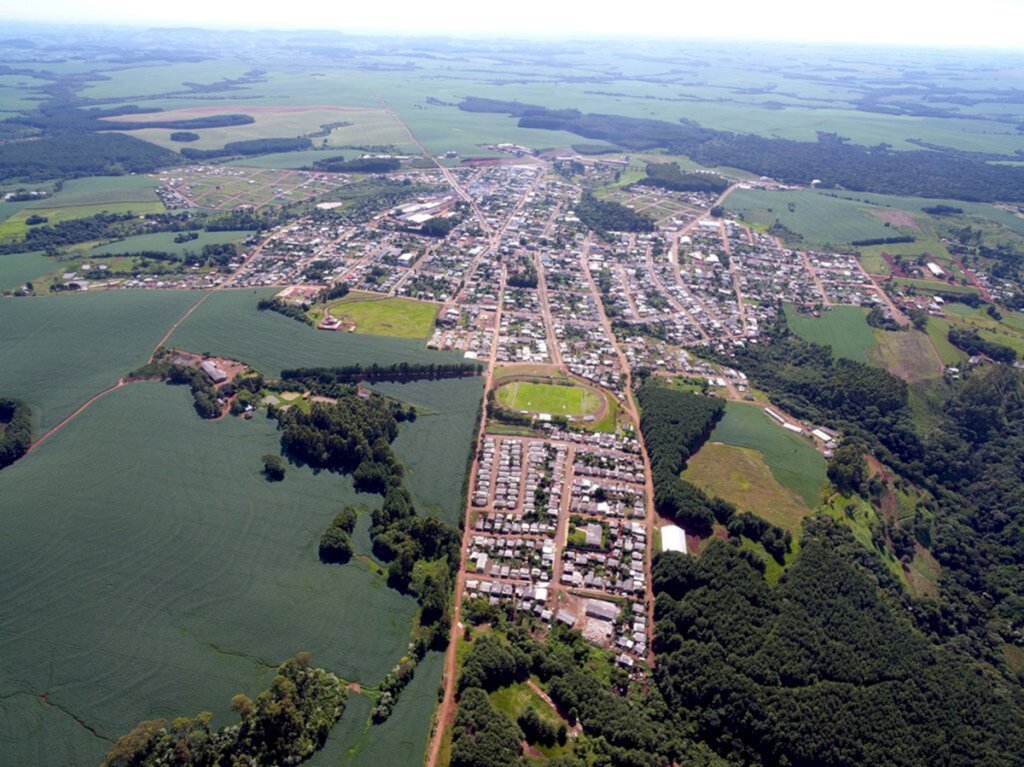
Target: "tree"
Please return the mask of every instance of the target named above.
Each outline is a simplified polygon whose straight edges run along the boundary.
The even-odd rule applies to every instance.
[[[285,466],[280,456],[270,454],[266,454],[262,457],[263,465],[263,472],[267,479],[274,482],[283,480],[285,475]]]

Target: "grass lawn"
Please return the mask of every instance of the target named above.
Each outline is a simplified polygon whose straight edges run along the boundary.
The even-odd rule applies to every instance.
[[[514,722],[528,708],[533,708],[541,720],[557,726],[563,723],[568,730],[568,724],[541,699],[539,695],[525,683],[518,683],[513,685],[496,690],[490,694],[491,703]],[[571,741],[564,746],[555,745],[551,747],[537,746],[538,750],[548,758],[559,757],[572,751]]]
[[[798,535],[801,521],[812,510],[803,498],[777,481],[759,451],[709,441],[690,459],[682,476],[709,494],[718,495],[736,505],[740,511],[750,510],[767,521]]]
[[[856,307],[846,306],[838,306],[823,312],[820,318],[799,314],[791,304],[786,304],[784,308],[788,325],[791,330],[805,340],[832,347],[834,357],[843,357],[864,363],[868,362],[868,352],[876,345],[876,338],[872,327],[867,324],[865,310]]]
[[[439,307],[437,304],[405,298],[381,298],[373,294],[351,293],[342,300],[327,307],[330,314],[347,326],[355,325],[355,333],[414,339],[429,339]]]
[[[773,477],[779,484],[795,493],[811,509],[818,508],[820,489],[825,480],[825,460],[817,450],[804,438],[782,428],[766,415],[761,407],[728,401],[725,414],[710,436],[710,441],[759,450]]]
[[[496,395],[499,403],[512,410],[571,416],[583,416],[597,412],[601,407],[601,400],[598,394],[582,387],[532,383],[523,381],[515,381],[499,387]]]

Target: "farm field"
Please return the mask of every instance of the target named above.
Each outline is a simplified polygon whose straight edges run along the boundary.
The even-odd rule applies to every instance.
[[[981,308],[974,309],[966,305],[952,303],[947,305],[947,313],[948,321],[961,327],[966,327],[976,330],[982,338],[1011,347],[1016,350],[1019,358],[1024,358],[1024,324],[1017,315],[1010,311],[1005,311],[1003,321],[998,321],[991,317]]]
[[[826,478],[824,458],[807,440],[782,428],[766,415],[761,407],[731,402],[727,402],[725,414],[711,434],[709,441],[760,451],[774,479],[783,487],[795,493],[809,508],[814,509],[819,505],[819,491]]]
[[[948,332],[951,324],[943,319],[935,317],[928,317],[927,333],[944,364],[949,365],[958,365],[966,359],[965,353],[953,346],[948,340]]]
[[[296,106],[257,106],[242,104],[221,105],[167,110],[162,112],[107,118],[112,130],[117,130],[117,122],[159,122],[185,120],[220,114],[243,114],[251,116],[256,121],[246,125],[224,127],[189,129],[200,136],[198,140],[186,143],[173,142],[170,138],[172,130],[165,128],[146,128],[124,131],[128,134],[174,151],[187,147],[197,149],[221,149],[228,142],[266,138],[290,138],[320,131],[324,125],[340,122],[362,123],[369,120],[374,127],[380,119],[374,119],[382,110],[349,109],[335,106],[308,105]],[[313,138],[314,144],[319,144],[323,138]]]
[[[405,470],[405,481],[420,511],[435,515],[456,527],[463,517],[465,497],[460,479],[467,470],[470,447],[476,435],[475,431],[483,390],[483,377],[401,383],[378,383],[371,386],[374,390],[416,406],[418,414],[415,424],[422,428],[403,428],[392,445]]]
[[[410,339],[429,339],[439,307],[439,304],[398,297],[382,298],[377,295],[353,292],[340,301],[331,304],[327,311],[346,327],[355,326],[354,333]]]
[[[771,191],[738,189],[725,200],[725,208],[735,213],[746,222],[757,227],[769,227],[777,220],[788,229],[802,236],[807,246],[837,246],[859,240],[892,236],[900,233],[886,227],[883,221],[870,214],[869,207],[861,203],[810,190],[792,191]]]
[[[3,330],[0,346],[0,395],[23,399],[32,407],[37,434],[53,426],[96,393],[116,383],[117,379],[146,362],[151,351],[166,331],[200,296],[193,292],[145,292],[113,291],[104,293],[0,300],[0,326]]]
[[[69,220],[84,218],[102,213],[130,213],[139,214],[164,212],[165,208],[161,202],[117,202],[88,205],[78,205],[66,207],[26,208],[15,213],[0,225],[0,242],[15,240],[23,236],[30,229],[27,220],[30,216],[37,215],[47,218],[50,225]]]
[[[401,697],[392,714],[382,725],[367,727],[370,704],[365,696],[352,696],[344,716],[332,732],[324,749],[303,765],[310,767],[405,767],[417,767],[422,764],[437,698],[437,692],[444,666],[444,653],[431,652],[418,665],[413,679],[402,693]],[[351,705],[358,700],[358,706]]]
[[[823,312],[820,318],[802,315],[790,304],[786,304],[784,308],[788,326],[796,334],[807,341],[832,347],[834,357],[843,357],[861,362],[867,362],[867,353],[877,344],[874,330],[866,321],[866,312],[860,308],[848,306],[838,306]]]
[[[712,495],[717,495],[734,504],[740,512],[750,510],[770,523],[790,531],[797,537],[802,519],[812,511],[807,503],[794,491],[783,486],[774,478],[761,453],[757,450],[727,445],[709,441],[688,462],[682,477]]]
[[[215,293],[178,327],[167,343],[172,346],[195,351],[210,351],[215,354],[245,361],[270,376],[277,376],[283,368],[307,366],[342,366],[352,364],[390,364],[400,362],[462,362],[461,354],[429,351],[422,341],[314,330],[308,326],[273,312],[259,312],[255,307],[260,298],[277,292],[272,290],[234,290]]]
[[[176,244],[174,240],[178,233],[170,232],[139,235],[94,247],[88,252],[91,258],[147,251],[161,251],[175,254],[180,256],[189,251],[199,253],[205,245],[239,242],[254,233],[247,231],[225,231],[221,232],[197,232],[199,238]]]
[[[204,421],[194,416],[187,388],[145,383],[130,385],[104,398],[44,445],[0,475],[0,512],[6,532],[0,544],[0,573],[8,587],[0,632],[0,720],[21,725],[0,747],[4,763],[97,764],[110,742],[142,719],[214,711],[217,722],[232,721],[227,704],[237,691],[253,695],[267,683],[269,670],[299,650],[310,650],[317,663],[347,678],[375,685],[405,650],[416,605],[357,562],[344,567],[321,564],[315,550],[321,531],[338,506],[348,501],[374,501],[351,491],[351,479],[290,467],[285,482],[268,484],[259,471],[259,455],[278,449],[275,426],[269,419]],[[83,724],[73,738],[64,723],[73,716]],[[21,705],[45,695],[46,707]]]
[[[53,270],[54,261],[48,259],[38,252],[30,252],[0,256],[0,291],[17,289],[27,282],[38,278]]]
[[[496,397],[499,403],[513,410],[569,416],[579,416],[590,415],[598,411],[602,405],[600,397],[588,389],[577,386],[565,386],[518,381],[513,381],[502,386],[497,390]]]

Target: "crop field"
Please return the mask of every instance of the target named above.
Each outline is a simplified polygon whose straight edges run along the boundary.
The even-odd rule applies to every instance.
[[[0,327],[3,333],[0,348],[0,395],[23,399],[32,406],[37,434],[53,426],[93,395],[115,383],[120,377],[146,362],[151,351],[166,331],[199,297],[199,293],[166,291],[156,292],[113,291],[102,293],[2,300],[0,304]]]
[[[31,281],[43,276],[52,271],[54,262],[46,258],[40,252],[30,252],[0,256],[0,291],[16,289],[24,285],[27,281]]]
[[[867,354],[868,361],[911,383],[941,376],[943,372],[943,361],[931,342],[928,335],[912,329],[905,331],[890,331],[875,329],[874,333],[877,343]]]
[[[860,308],[848,306],[838,306],[823,312],[820,318],[802,315],[798,313],[792,305],[788,304],[784,306],[788,327],[801,338],[814,343],[831,346],[834,356],[846,358],[861,362],[867,362],[867,353],[877,344],[874,330],[866,321],[866,312]]]
[[[178,327],[167,344],[192,351],[208,350],[215,354],[245,361],[270,376],[277,376],[283,368],[306,366],[341,366],[351,364],[389,364],[401,362],[462,362],[462,355],[428,350],[423,342],[405,339],[320,331],[274,312],[260,312],[255,308],[259,298],[277,292],[272,290],[233,290],[215,293]]]
[[[328,307],[329,313],[343,323],[346,328],[355,325],[354,333],[410,339],[429,339],[439,307],[438,304],[405,298],[380,298],[374,294],[354,293]]]
[[[0,629],[0,720],[12,721],[24,698],[45,700],[15,737],[2,743],[0,761],[17,764],[47,755],[40,763],[96,764],[112,740],[142,719],[212,711],[226,722],[230,697],[239,691],[253,696],[266,684],[271,668],[300,650],[311,650],[317,663],[347,678],[375,685],[405,650],[416,606],[358,563],[342,567],[321,564],[315,551],[321,531],[340,504],[375,500],[353,493],[349,478],[290,467],[283,483],[269,483],[260,475],[260,455],[277,450],[278,435],[267,419],[204,421],[195,416],[187,388],[147,383],[130,385],[102,399],[51,440],[0,475],[0,506],[5,533],[0,544],[0,574],[8,587]],[[72,716],[98,736],[56,739]],[[57,758],[72,751],[74,759]]]
[[[248,231],[225,231],[221,232],[197,232],[199,238],[176,244],[174,240],[178,233],[170,232],[139,235],[94,247],[89,252],[90,258],[145,251],[161,251],[175,254],[180,256],[189,251],[199,253],[205,245],[238,242],[253,234]]]
[[[163,212],[165,208],[161,202],[120,202],[53,208],[26,208],[14,214],[0,225],[0,241],[8,241],[17,239],[25,234],[29,228],[26,220],[33,215],[39,215],[48,219],[47,224],[54,224],[64,221],[88,217],[101,213],[133,213],[138,214]]]
[[[682,476],[711,495],[718,495],[734,504],[741,511],[749,510],[771,523],[797,534],[802,520],[811,510],[803,498],[777,481],[758,450],[727,445],[709,441],[690,459]]]
[[[883,222],[872,215],[864,204],[809,190],[797,191],[771,191],[738,189],[726,199],[725,207],[753,226],[769,227],[777,220],[785,227],[802,236],[807,246],[839,245],[857,240],[892,236],[899,233],[885,227]]]
[[[465,504],[461,478],[466,474],[470,449],[476,435],[475,429],[483,391],[483,377],[403,383],[377,383],[371,388],[384,394],[417,406],[416,428],[403,427],[393,444],[396,455],[405,469],[405,481],[421,512],[435,515],[450,524],[457,525],[462,518]]]
[[[112,130],[117,130],[117,122],[159,122],[185,120],[221,114],[245,114],[254,118],[255,122],[237,126],[190,129],[201,137],[197,140],[185,144],[170,140],[172,130],[165,128],[146,128],[124,131],[128,134],[175,151],[185,147],[200,149],[219,149],[229,142],[265,138],[296,137],[320,131],[322,126],[339,122],[366,123],[370,125],[363,133],[369,135],[374,127],[383,122],[378,115],[391,119],[380,110],[351,109],[332,106],[255,106],[243,104],[220,105],[169,110],[164,112],[107,118]],[[323,138],[313,138],[314,144],[320,144]],[[371,142],[365,141],[359,143],[391,143],[383,141]],[[333,143],[333,134],[328,143]]]
[[[825,460],[817,450],[805,439],[782,428],[766,415],[761,407],[729,402],[724,416],[712,432],[710,441],[752,449],[760,452],[772,475],[779,484],[797,494],[809,508],[816,509],[819,503],[819,491],[825,480]]]
[[[597,412],[602,406],[601,398],[594,391],[578,386],[565,386],[517,381],[500,386],[496,394],[499,403],[513,410],[569,416],[584,416]]]

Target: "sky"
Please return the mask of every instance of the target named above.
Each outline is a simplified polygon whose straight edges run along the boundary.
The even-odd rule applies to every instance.
[[[975,0],[953,3],[948,0],[862,0],[836,4],[823,0],[726,0],[722,2],[697,2],[682,0],[631,0],[621,3],[574,0],[517,0],[509,4],[479,0],[387,0],[381,3],[335,0],[306,0],[296,3],[261,3],[257,0],[177,0],[161,3],[114,0],[34,0],[0,0],[0,18],[11,20],[108,23],[219,28],[335,29],[352,32],[548,37],[595,36],[758,40],[1012,49],[1024,52],[1024,0]]]

